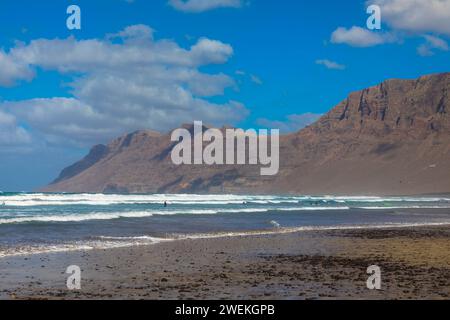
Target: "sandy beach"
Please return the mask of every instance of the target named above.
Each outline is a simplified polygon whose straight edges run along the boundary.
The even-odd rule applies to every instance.
[[[306,231],[299,233],[205,239],[183,240],[146,246],[81,252],[70,252],[11,257],[0,259],[0,298],[5,299],[448,299],[450,295],[450,226],[426,227],[358,230]],[[79,265],[82,270],[82,288],[78,291],[69,291],[66,287],[66,268],[70,265]],[[368,290],[366,286],[367,275],[366,270],[369,265],[378,265],[382,271],[382,289],[378,291]]]

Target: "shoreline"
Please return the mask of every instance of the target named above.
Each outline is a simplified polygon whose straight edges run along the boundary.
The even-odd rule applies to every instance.
[[[361,299],[446,299],[450,297],[450,225],[437,226],[385,227],[367,229],[325,230],[308,230],[277,233],[196,239],[187,239],[133,247],[52,253],[46,253],[24,256],[7,257],[0,259],[0,299]],[[379,264],[383,272],[384,285],[381,291],[371,291],[366,288],[367,266]],[[70,292],[65,286],[67,278],[65,271],[69,265],[79,265],[82,271],[82,290]]]
[[[363,225],[345,226],[314,226],[294,227],[278,228],[263,230],[239,231],[233,232],[201,233],[196,233],[185,235],[179,235],[173,238],[161,238],[148,236],[132,237],[101,237],[105,240],[118,240],[123,239],[136,240],[148,240],[148,242],[136,243],[122,243],[118,242],[109,246],[91,246],[88,244],[80,245],[71,247],[71,244],[63,244],[60,249],[55,246],[51,246],[52,249],[41,249],[40,251],[28,252],[20,252],[8,254],[4,254],[0,253],[0,260],[5,259],[19,257],[27,257],[35,255],[68,253],[73,252],[82,252],[100,250],[109,250],[157,245],[158,243],[194,240],[219,239],[224,239],[238,237],[271,236],[291,234],[303,232],[338,231],[365,230],[369,231],[382,229],[384,230],[410,228],[435,227],[450,227],[450,223],[444,222],[442,223],[439,222],[435,223],[397,223],[383,224],[367,226]]]

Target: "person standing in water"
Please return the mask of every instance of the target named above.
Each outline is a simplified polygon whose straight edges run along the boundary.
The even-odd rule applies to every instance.
[[[167,201],[164,201],[164,207],[166,208],[168,206]]]

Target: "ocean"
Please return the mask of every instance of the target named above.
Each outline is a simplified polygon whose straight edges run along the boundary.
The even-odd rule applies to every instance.
[[[62,251],[99,249],[143,245],[189,238],[200,238],[288,232],[309,230],[348,229],[437,225],[450,224],[450,198],[442,197],[388,197],[282,196],[203,195],[128,195],[72,194],[12,193],[0,192],[0,257]]]

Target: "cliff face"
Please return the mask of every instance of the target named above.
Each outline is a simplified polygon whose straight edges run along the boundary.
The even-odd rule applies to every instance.
[[[94,146],[86,157],[78,162],[66,168],[61,172],[59,176],[52,184],[56,184],[60,182],[64,181],[76,176],[89,168],[94,165],[98,162],[109,153],[108,147],[104,145],[98,145]]]
[[[170,134],[159,134],[148,131],[141,131],[116,139],[107,146],[96,146],[86,158],[63,171],[58,179],[43,191],[90,192],[173,193],[177,192],[247,193],[345,194],[356,195],[361,194],[392,195],[450,193],[450,73],[422,77],[416,80],[388,80],[377,86],[353,93],[314,124],[297,133],[284,136],[280,138],[280,173],[275,177],[261,177],[257,166],[233,166],[173,165],[170,156],[173,145],[170,141]]]

